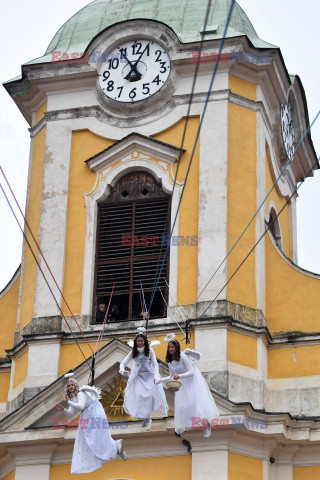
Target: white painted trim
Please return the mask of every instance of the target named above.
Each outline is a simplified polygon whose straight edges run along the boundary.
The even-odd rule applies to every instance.
[[[107,198],[111,189],[119,180],[124,175],[132,171],[141,170],[149,172],[159,182],[160,180],[165,193],[171,193],[173,184],[170,178],[169,172],[155,162],[151,161],[149,156],[143,156],[137,159],[133,155],[135,151],[135,145],[133,145],[132,154],[122,158],[113,158],[114,163],[120,160],[121,163],[110,170],[110,166],[101,171],[97,164],[94,168],[100,171],[93,191],[84,195],[87,210],[86,225],[85,247],[83,269],[82,302],[81,311],[82,315],[91,315],[92,311],[94,280],[95,255],[97,220],[97,203]],[[171,248],[170,253],[170,266],[169,270],[170,288],[173,299],[177,296],[178,248]],[[181,192],[181,186],[176,184],[171,206],[171,229],[173,225],[174,217],[176,213]],[[179,214],[174,228],[173,235],[178,235],[179,229]],[[174,306],[171,299],[168,306]]]
[[[280,235],[279,241],[280,243],[280,249],[283,250],[283,237],[281,229],[281,226],[278,215],[278,211],[276,205],[273,200],[269,200],[269,202],[267,208],[267,215],[265,218],[266,222],[269,222],[270,218],[270,215],[272,208],[275,212],[277,217],[275,222],[274,223],[277,229],[278,227]],[[272,234],[269,228],[269,234],[272,235]],[[289,240],[291,244],[291,237]]]

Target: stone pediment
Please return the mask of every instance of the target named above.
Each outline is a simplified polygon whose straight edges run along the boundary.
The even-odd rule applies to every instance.
[[[120,158],[123,163],[132,159],[144,157],[148,160],[153,157],[163,162],[173,165],[174,162],[178,160],[181,149],[173,145],[148,137],[138,133],[133,132],[122,139],[117,141],[112,145],[90,158],[86,160],[91,170],[97,173],[104,170]],[[181,152],[185,152],[184,148]]]

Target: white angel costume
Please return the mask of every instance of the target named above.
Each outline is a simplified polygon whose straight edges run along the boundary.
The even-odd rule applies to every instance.
[[[179,380],[182,384],[179,390],[175,394],[174,418],[175,430],[178,433],[182,433],[185,429],[207,424],[211,425],[213,419],[219,418],[219,413],[207,383],[195,363],[195,361],[200,359],[201,353],[188,349],[181,353],[179,362],[174,360],[169,363],[170,376],[161,379],[162,383],[168,381],[175,375],[179,375]]]
[[[79,424],[75,441],[72,460],[71,473],[74,474],[89,473],[103,466],[105,462],[112,460],[119,452],[122,445],[111,437],[110,429],[106,415],[102,405],[99,400],[100,396],[98,388],[87,386],[80,387],[78,394],[68,401],[69,408],[62,411],[67,415],[73,415],[77,411],[81,412]]]
[[[134,363],[130,373],[125,392],[123,407],[126,412],[134,418],[145,419],[149,419],[152,417],[162,417],[167,416],[168,411],[168,407],[164,390],[161,384],[159,383],[160,379],[158,364],[155,354],[151,347],[148,357],[144,353],[144,346],[138,349],[138,356],[133,359]],[[124,369],[132,359],[132,350],[120,365],[120,374],[124,375],[128,372]],[[159,381],[156,385],[154,382],[155,379]]]

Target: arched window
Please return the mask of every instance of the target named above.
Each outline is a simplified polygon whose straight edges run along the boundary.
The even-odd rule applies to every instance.
[[[96,313],[95,317],[97,324],[103,320],[103,313],[99,315],[99,305],[107,303],[115,281],[115,287],[112,302],[108,316],[110,321],[121,321],[142,319],[141,313],[144,309],[141,288],[141,283],[146,303],[148,309],[155,282],[165,255],[167,236],[170,232],[170,210],[171,198],[154,179],[151,175],[145,172],[131,172],[122,177],[113,189],[107,200],[98,204],[98,214],[95,277],[95,296],[94,301]],[[166,307],[158,288],[150,312],[150,317],[157,317],[166,316]],[[159,283],[159,287],[166,300],[166,281],[168,282],[169,253],[167,255]]]
[[[270,231],[278,247],[282,249],[282,242],[280,226],[279,222],[275,208],[271,207],[269,214],[269,219],[266,223],[266,224]]]

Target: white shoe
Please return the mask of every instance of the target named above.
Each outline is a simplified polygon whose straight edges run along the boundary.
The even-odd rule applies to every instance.
[[[125,461],[127,460],[127,456],[126,453],[123,448],[123,440],[121,439],[116,441],[117,446],[118,454],[121,459]]]
[[[211,435],[211,428],[209,427],[205,427],[203,431],[203,438],[206,439],[210,437]]]
[[[146,428],[145,426],[147,432],[148,431],[149,431],[151,427],[152,423],[152,419],[150,418],[147,419]]]

